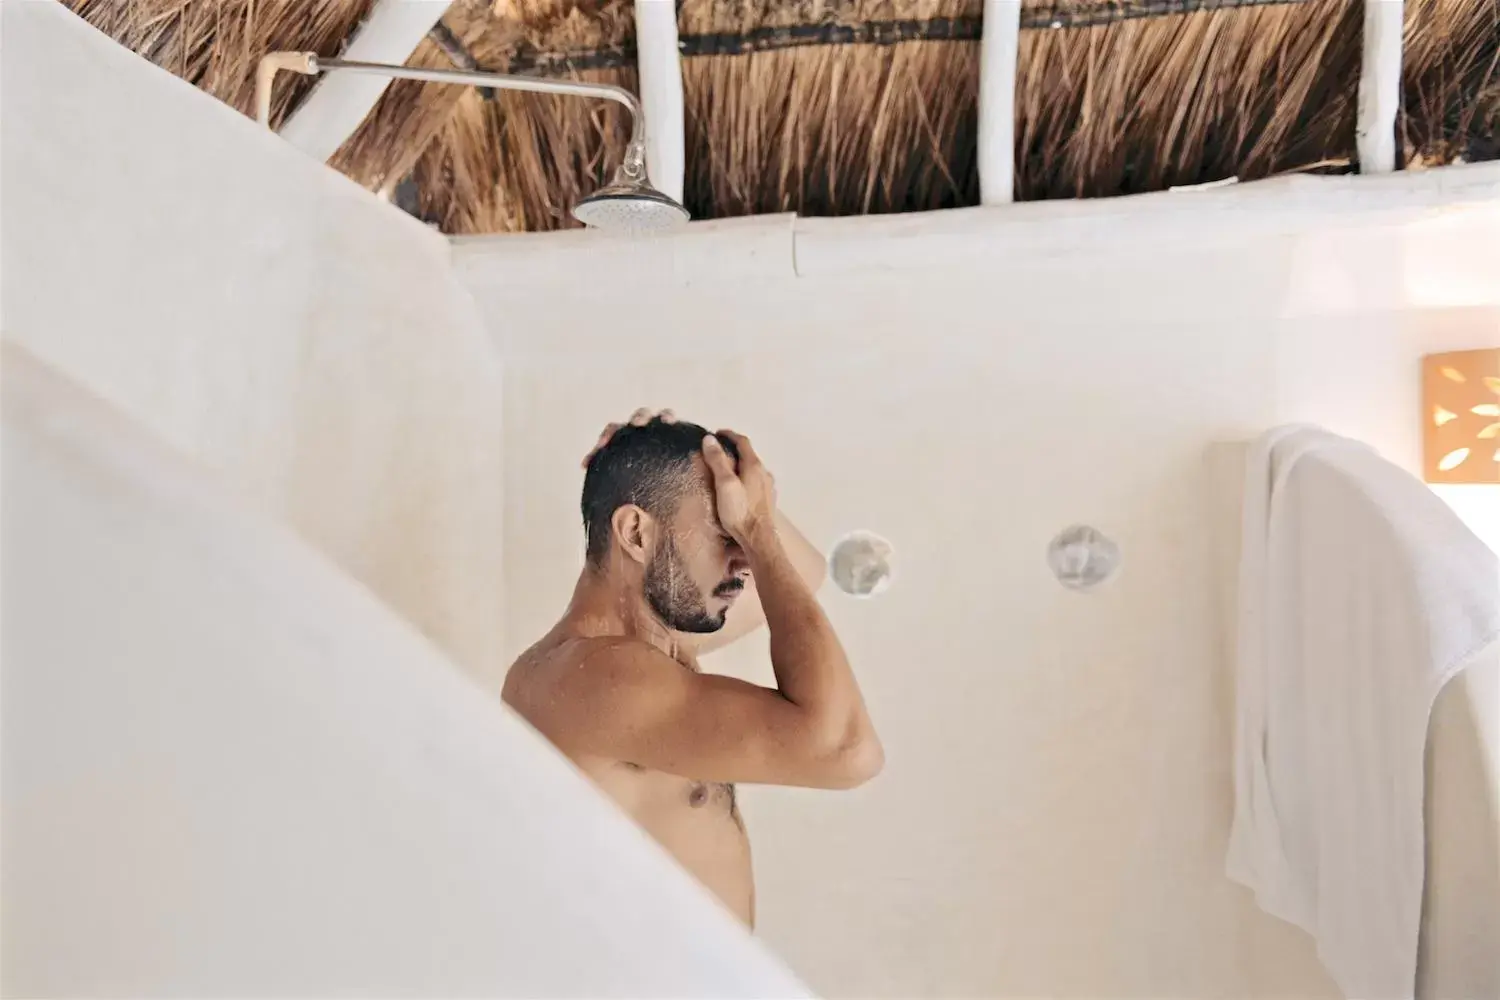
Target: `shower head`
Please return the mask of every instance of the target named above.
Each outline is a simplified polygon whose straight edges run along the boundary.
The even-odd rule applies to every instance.
[[[660,232],[674,228],[688,222],[689,214],[683,206],[643,181],[632,183],[613,183],[578,201],[571,210],[575,219],[594,229],[638,233]]]
[[[691,218],[686,208],[651,185],[644,169],[644,150],[639,144],[632,142],[621,165],[610,184],[579,200],[572,209],[573,217],[592,229],[638,234],[662,232],[685,224]]]

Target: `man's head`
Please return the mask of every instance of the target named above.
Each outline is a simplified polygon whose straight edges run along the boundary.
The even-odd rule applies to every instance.
[[[716,513],[712,477],[700,450],[707,431],[698,424],[652,420],[642,426],[621,426],[587,464],[581,503],[590,566],[600,572],[619,565],[632,578],[638,578],[648,605],[667,627],[680,632],[707,633],[722,628],[729,607],[743,587],[748,563],[742,550],[723,530]],[[718,438],[731,458],[738,458],[736,446],[720,434]]]

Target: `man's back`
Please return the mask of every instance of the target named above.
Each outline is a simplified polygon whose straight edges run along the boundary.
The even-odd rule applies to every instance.
[[[754,894],[750,847],[732,784],[700,781],[642,767],[635,763],[581,751],[569,735],[582,720],[572,717],[563,686],[577,686],[580,676],[598,667],[597,657],[634,640],[617,637],[585,637],[555,631],[525,652],[509,669],[502,699],[545,736],[687,869],[748,925],[754,925]],[[681,664],[683,671],[695,671],[694,665]]]

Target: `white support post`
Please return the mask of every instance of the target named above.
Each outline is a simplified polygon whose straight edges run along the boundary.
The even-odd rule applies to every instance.
[[[287,120],[278,132],[284,139],[320,161],[327,161],[359,127],[391,82],[389,78],[373,75],[345,73],[325,75],[304,103]],[[452,0],[379,0],[340,57],[346,60],[403,65],[433,26],[443,17]]]
[[[978,164],[981,204],[994,205],[1011,203],[1014,195],[1016,70],[1019,40],[1021,0],[985,0],[983,8],[978,109]]]
[[[653,184],[666,195],[679,202],[683,199],[685,161],[684,104],[675,0],[634,0],[638,60],[639,89],[646,129],[647,170]]]
[[[1392,172],[1396,165],[1395,124],[1400,98],[1404,21],[1404,0],[1364,0],[1364,15],[1362,67],[1358,88],[1357,124],[1357,149],[1361,174]]]

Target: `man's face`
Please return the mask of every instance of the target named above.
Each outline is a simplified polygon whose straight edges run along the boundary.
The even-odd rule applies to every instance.
[[[729,608],[743,589],[748,575],[748,561],[737,543],[725,533],[717,521],[711,483],[706,466],[698,459],[699,488],[685,495],[674,516],[664,521],[662,534],[645,572],[645,596],[653,611],[671,630],[688,633],[711,633],[723,627]]]

